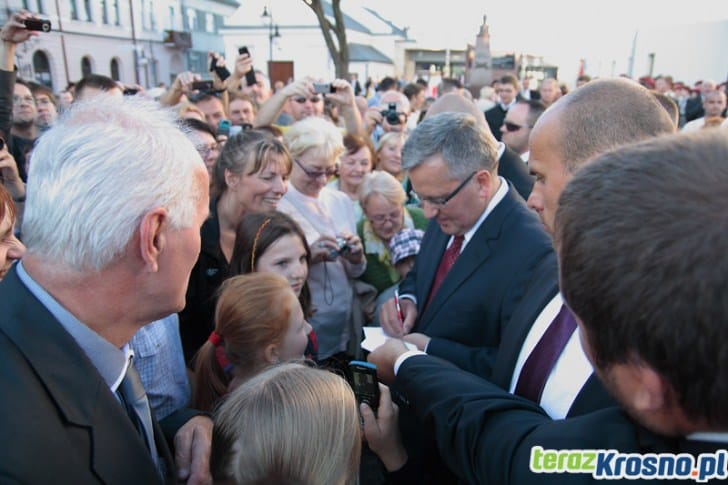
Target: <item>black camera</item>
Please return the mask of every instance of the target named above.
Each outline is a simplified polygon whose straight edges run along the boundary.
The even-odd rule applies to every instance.
[[[197,90],[206,92],[213,91],[214,87],[213,81],[209,80],[202,81],[193,81],[190,86],[192,90]]]
[[[337,236],[336,239],[338,249],[334,249],[330,250],[329,255],[329,259],[335,259],[337,256],[345,254],[352,248],[347,244],[345,239],[341,236]]]
[[[47,32],[50,32],[52,27],[50,20],[44,19],[25,19],[24,23],[27,30]]]
[[[396,103],[388,103],[388,109],[382,111],[381,113],[384,119],[391,125],[397,125],[401,124],[401,114],[397,111],[397,107]]]

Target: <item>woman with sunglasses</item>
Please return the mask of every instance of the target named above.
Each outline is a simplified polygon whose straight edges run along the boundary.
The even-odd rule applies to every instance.
[[[294,160],[289,189],[277,209],[288,214],[302,227],[311,251],[308,281],[315,313],[309,321],[316,332],[319,345],[319,360],[342,358],[352,334],[354,293],[351,279],[359,277],[365,271],[366,263],[361,242],[357,235],[352,204],[347,195],[339,191],[326,187],[329,178],[335,174],[337,161],[344,148],[340,130],[331,123],[319,117],[309,117],[292,125],[284,135],[284,140]],[[359,335],[355,336],[357,346]]]

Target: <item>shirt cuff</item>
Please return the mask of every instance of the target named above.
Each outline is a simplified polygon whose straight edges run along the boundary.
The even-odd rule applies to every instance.
[[[399,297],[399,299],[408,299],[414,302],[416,306],[417,303],[417,300],[415,295],[411,294],[400,294]]]
[[[405,360],[413,356],[420,355],[426,355],[426,353],[422,351],[418,350],[409,350],[399,356],[394,365],[394,375],[396,376],[398,372],[400,367]]]

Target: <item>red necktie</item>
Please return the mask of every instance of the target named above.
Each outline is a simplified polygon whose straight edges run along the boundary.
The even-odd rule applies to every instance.
[[[573,315],[566,305],[562,305],[561,309],[524,363],[514,393],[539,404],[548,377],[560,355],[577,326]]]
[[[435,294],[441,285],[447,274],[453,266],[461,251],[463,240],[464,242],[464,236],[460,235],[459,236],[455,236],[453,241],[449,248],[445,251],[438,267],[435,277],[427,302],[429,304]]]

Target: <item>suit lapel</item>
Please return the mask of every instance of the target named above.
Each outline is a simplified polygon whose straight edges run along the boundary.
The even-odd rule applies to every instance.
[[[14,267],[2,281],[13,295],[12,302],[0,302],[0,311],[9,317],[0,321],[1,329],[23,354],[55,403],[63,420],[69,425],[88,429],[90,449],[89,465],[103,482],[117,482],[122,475],[146,476],[150,483],[159,482],[159,477],[146,447],[122,408],[84,352],[47,309],[30,292],[20,280]]]
[[[536,268],[529,286],[521,302],[513,314],[502,334],[502,339],[495,361],[491,377],[492,382],[507,390],[509,389],[514,369],[524,341],[533,324],[543,309],[553,298],[558,292],[557,265],[555,254],[551,253]]]
[[[443,307],[451,295],[462,285],[467,282],[468,278],[490,257],[492,251],[490,245],[492,240],[497,240],[500,236],[503,224],[508,214],[515,206],[517,200],[513,194],[514,189],[509,186],[509,191],[483,222],[466,246],[445,278],[442,284],[423,314],[418,331],[424,331],[426,327]],[[446,242],[450,237],[444,234],[445,240],[437,264],[441,258],[444,251]],[[432,285],[437,267],[430,276],[429,285]]]

